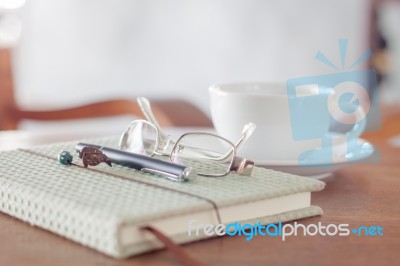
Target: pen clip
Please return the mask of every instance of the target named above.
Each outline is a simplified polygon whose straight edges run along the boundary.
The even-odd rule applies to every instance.
[[[175,175],[174,174],[162,171],[148,168],[142,168],[141,171],[143,171],[143,172],[157,175],[161,175],[166,178],[170,180],[179,182],[183,182],[186,180],[179,176]]]

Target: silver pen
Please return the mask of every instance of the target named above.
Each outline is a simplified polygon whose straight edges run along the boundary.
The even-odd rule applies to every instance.
[[[100,150],[109,158],[112,163],[143,171],[144,172],[162,176],[168,179],[179,182],[184,182],[192,180],[198,175],[195,172],[192,168],[146,156],[138,154],[102,146],[98,145],[83,143],[78,143],[74,148],[79,152],[85,147],[92,147],[96,148]]]

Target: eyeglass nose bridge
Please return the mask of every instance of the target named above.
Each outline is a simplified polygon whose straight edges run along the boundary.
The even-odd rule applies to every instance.
[[[171,142],[172,144],[173,142],[171,136],[167,135],[162,135],[158,130],[158,145],[157,150],[162,151],[168,150],[167,149]]]

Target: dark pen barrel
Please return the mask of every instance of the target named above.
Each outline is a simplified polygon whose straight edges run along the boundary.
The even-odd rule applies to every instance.
[[[162,175],[170,179],[177,181],[186,181],[192,177],[193,177],[193,173],[191,173],[191,168],[181,165],[138,154],[134,153],[126,152],[121,150],[105,147],[98,145],[89,144],[85,143],[78,143],[75,147],[76,150],[80,152],[84,147],[94,147],[99,149],[109,158],[112,163],[120,165],[150,173]]]

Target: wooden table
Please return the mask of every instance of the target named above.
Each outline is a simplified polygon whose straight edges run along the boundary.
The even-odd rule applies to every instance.
[[[242,237],[221,237],[185,245],[184,249],[194,258],[206,265],[394,265],[398,264],[400,249],[400,149],[391,147],[387,143],[387,138],[394,134],[400,134],[400,112],[394,117],[392,107],[385,117],[383,131],[365,135],[377,148],[381,154],[381,162],[373,164],[354,164],[336,173],[334,179],[328,180],[325,191],[313,194],[313,204],[320,206],[325,210],[323,216],[300,220],[305,225],[312,223],[332,224],[348,223],[351,227],[379,225],[383,228],[384,236],[357,236],[352,234],[346,237],[299,236],[291,237],[284,241],[279,238],[267,237],[256,237],[248,242]],[[0,214],[0,265],[30,265],[34,266],[59,265],[179,265],[175,257],[166,251],[153,252],[123,261],[118,261],[45,231],[31,226],[4,214]]]

